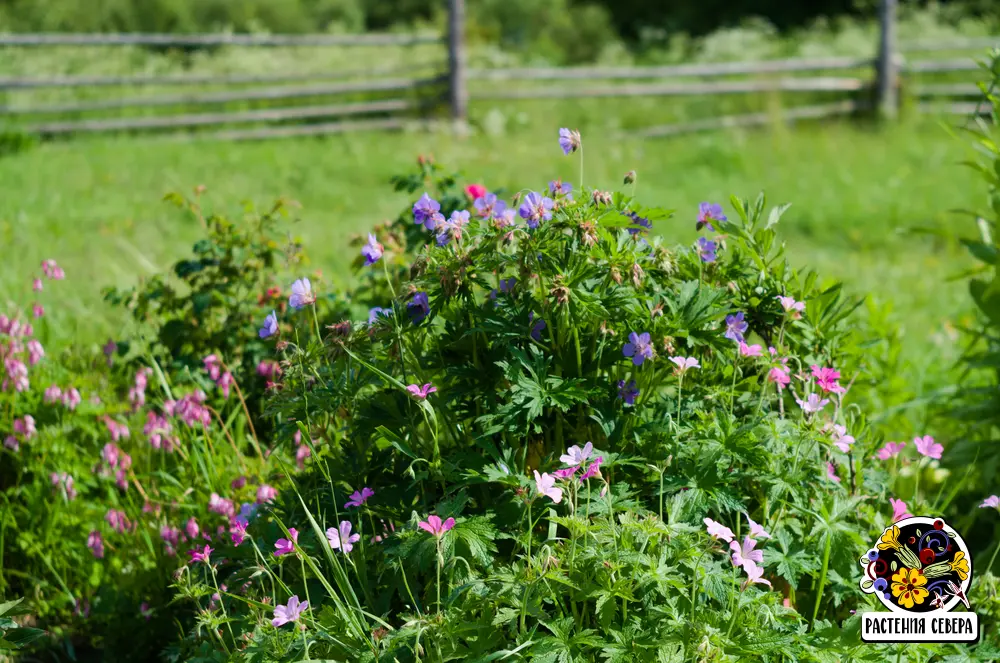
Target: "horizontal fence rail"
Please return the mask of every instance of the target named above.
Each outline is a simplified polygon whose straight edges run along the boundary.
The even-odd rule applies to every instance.
[[[469,71],[469,80],[474,81],[543,80],[631,79],[654,78],[697,77],[786,73],[846,69],[870,68],[874,61],[870,58],[839,58],[791,59],[750,62],[731,62],[685,65],[638,67],[575,67],[503,69],[473,69]]]
[[[201,105],[328,96],[353,93],[363,93],[413,90],[442,83],[445,79],[441,77],[420,80],[399,79],[330,85],[296,86],[285,86],[225,92],[125,98],[51,106],[29,107],[0,107],[0,113],[10,115],[27,115],[75,113],[128,108],[146,108],[188,105]]]
[[[783,91],[808,92],[840,92],[861,90],[866,86],[865,81],[855,78],[794,78],[774,80],[714,82],[679,84],[622,85],[591,87],[550,87],[527,90],[510,90],[486,92],[472,95],[474,99],[526,99],[559,98],[614,97],[738,94]]]
[[[433,43],[441,43],[441,35],[431,34],[298,35],[212,34],[148,34],[126,33],[120,34],[0,33],[0,46],[162,46],[166,47],[229,46],[272,47],[307,46],[336,46],[347,47],[370,46],[402,46]]]
[[[207,85],[238,85],[268,83],[285,83],[324,80],[338,80],[363,77],[396,76],[444,67],[442,62],[429,62],[403,67],[390,67],[302,73],[190,75],[156,76],[152,75],[96,76],[22,77],[0,77],[0,90],[11,90],[53,88],[123,87],[161,87]]]
[[[310,70],[203,73],[41,74],[29,68],[28,73],[0,75],[0,116],[13,130],[54,137],[85,133],[154,131],[160,134],[246,140],[400,128],[448,107],[453,120],[466,121],[468,104],[527,100],[758,95],[781,96],[774,111],[724,115],[637,130],[633,135],[654,138],[725,128],[762,126],[777,120],[814,120],[874,111],[889,119],[896,115],[901,93],[916,100],[904,108],[920,113],[981,113],[981,93],[970,74],[981,69],[972,56],[956,57],[957,52],[1000,46],[1000,37],[979,37],[957,40],[898,42],[895,27],[898,0],[880,0],[880,36],[869,55],[777,59],[752,62],[722,62],[653,66],[616,66],[468,68],[464,39],[464,0],[450,0],[446,34],[408,33],[350,35],[178,34],[0,34],[0,49],[73,47],[246,48],[348,47],[404,48],[435,43],[441,48],[396,51],[397,65],[363,67],[364,61],[342,56],[329,58],[347,66],[320,68],[321,60],[310,60]],[[310,50],[303,55],[287,54],[290,59],[318,57]],[[746,108],[760,110],[760,100],[747,102]]]

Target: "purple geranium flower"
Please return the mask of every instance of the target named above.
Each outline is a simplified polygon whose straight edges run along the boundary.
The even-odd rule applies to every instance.
[[[355,491],[350,495],[349,500],[345,505],[345,508],[358,507],[362,506],[367,500],[375,494],[372,488],[364,487],[361,491]]]
[[[426,318],[430,311],[428,296],[426,292],[419,291],[414,294],[412,299],[407,305],[407,311],[413,323],[418,324]]]
[[[715,232],[715,228],[712,225],[711,221],[726,221],[727,217],[723,212],[721,205],[712,203],[703,202],[699,206],[698,218],[695,229],[700,230],[704,227],[708,227],[709,231]]]
[[[380,317],[388,317],[392,315],[393,311],[391,308],[373,307],[369,312],[368,321],[369,325],[374,325]]]
[[[502,215],[505,211],[507,207],[505,202],[492,193],[487,193],[486,195],[476,199],[473,204],[479,216],[485,219],[490,219]]]
[[[300,309],[314,302],[315,297],[311,289],[311,284],[308,278],[304,278],[295,281],[291,288],[291,294],[288,301],[290,307],[296,309]]]
[[[465,210],[457,210],[452,213],[450,218],[446,221],[438,224],[436,228],[438,246],[443,246],[453,239],[461,239],[463,228],[470,222],[470,213]]]
[[[559,144],[565,155],[568,155],[580,148],[581,144],[581,136],[579,131],[571,130],[567,128],[560,128],[559,133]]]
[[[562,180],[555,180],[549,182],[550,193],[554,196],[563,195],[568,195],[572,192],[573,188],[571,184],[567,182],[563,182]]]
[[[533,229],[537,228],[541,220],[550,220],[552,217],[553,200],[536,192],[530,192],[526,196],[524,201],[519,209],[519,215],[526,220],[528,227]]]
[[[699,237],[698,241],[700,258],[704,263],[711,263],[715,262],[717,258],[716,253],[717,246],[715,242],[703,237]]]
[[[650,333],[646,332],[639,334],[632,332],[629,337],[629,342],[624,345],[623,350],[624,356],[633,358],[633,364],[637,366],[641,366],[645,360],[653,358],[654,351],[651,341]]]
[[[534,313],[529,311],[529,324],[533,323],[530,333],[531,338],[537,341],[541,342],[541,331],[546,328],[546,324],[544,320],[540,318],[535,323]]]
[[[384,249],[383,245],[378,242],[374,234],[369,233],[368,238],[368,243],[363,246],[361,252],[365,259],[365,265],[369,266],[377,262],[382,257]]]
[[[262,339],[272,336],[278,333],[279,329],[278,321],[274,310],[265,318],[264,324],[259,331],[259,337]]]
[[[632,211],[622,212],[622,214],[631,219],[634,226],[627,229],[630,234],[635,235],[639,233],[645,233],[652,229],[652,223],[649,219],[642,217],[637,213]]]
[[[360,540],[360,534],[356,533],[352,534],[352,523],[349,521],[341,521],[339,528],[328,528],[326,534],[331,548],[340,550],[344,553],[350,553],[353,549],[353,544]]]
[[[434,215],[439,213],[440,209],[440,204],[435,200],[429,197],[425,192],[422,197],[414,204],[412,208],[416,224],[424,225],[431,220]],[[433,229],[432,225],[427,229]]]
[[[725,322],[726,326],[725,337],[738,343],[744,341],[744,333],[748,330],[748,325],[744,320],[744,312],[739,312],[734,315],[730,315],[726,317]]]
[[[639,395],[640,391],[637,387],[636,381],[632,380],[627,383],[623,380],[618,381],[618,396],[628,405],[634,405],[636,399]]]

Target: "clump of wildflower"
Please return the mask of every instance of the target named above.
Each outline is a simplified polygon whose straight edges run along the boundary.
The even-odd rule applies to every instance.
[[[55,260],[50,259],[42,261],[41,266],[44,275],[51,280],[62,280],[65,278],[65,274],[62,268],[58,266]]]
[[[178,441],[176,437],[171,435],[172,429],[172,425],[165,417],[150,410],[147,414],[146,422],[144,426],[143,431],[153,448],[157,450],[164,449],[170,453],[178,445]]]
[[[62,394],[62,390],[58,385],[52,384],[44,391],[43,400],[45,403],[52,404],[60,401]]]
[[[6,391],[11,387],[17,392],[25,392],[30,386],[28,375],[28,368],[21,360],[14,356],[8,356],[4,361],[4,366],[6,373],[6,377],[0,385],[0,391]]]
[[[208,408],[204,404],[207,398],[204,392],[198,389],[183,396],[179,401],[164,401],[164,413],[169,416],[180,418],[190,429],[199,426],[208,427],[211,422],[211,414]]]
[[[28,440],[31,439],[37,435],[37,431],[35,419],[32,415],[25,415],[19,419],[14,419],[12,426],[15,433],[21,435],[24,440]]]
[[[131,528],[131,524],[123,510],[111,509],[106,514],[105,518],[112,530],[119,533],[123,533],[127,531]]]
[[[52,473],[49,477],[54,488],[58,490],[65,495],[67,501],[71,501],[75,499],[77,495],[74,485],[74,480],[72,476],[64,472],[59,473]]]
[[[210,496],[208,506],[209,511],[223,516],[227,518],[232,518],[235,514],[235,506],[232,500],[222,497],[213,491]]]
[[[105,415],[103,418],[105,424],[111,436],[113,442],[118,442],[122,439],[129,439],[130,433],[127,425]]]
[[[87,546],[91,551],[94,557],[101,560],[105,554],[103,539],[101,534],[99,531],[93,530],[88,535],[86,543]]]

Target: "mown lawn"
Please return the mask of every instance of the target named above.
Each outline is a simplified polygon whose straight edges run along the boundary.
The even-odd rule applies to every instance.
[[[702,200],[726,202],[730,194],[753,196],[763,189],[771,202],[794,204],[781,222],[795,263],[844,280],[853,291],[892,301],[915,353],[923,351],[946,322],[969,309],[962,285],[944,280],[965,266],[963,254],[946,242],[913,235],[907,229],[915,226],[946,227],[969,222],[948,210],[978,205],[983,186],[957,162],[966,156],[965,147],[933,121],[907,122],[886,130],[847,124],[827,124],[739,133],[706,134],[666,140],[630,140],[591,124],[595,109],[575,107],[548,123],[536,121],[516,132],[500,135],[477,132],[465,138],[442,133],[374,134],[242,144],[175,142],[144,137],[48,143],[28,152],[0,158],[0,242],[4,246],[0,288],[8,300],[30,301],[30,280],[42,258],[55,258],[66,268],[67,280],[43,292],[49,342],[99,342],[118,331],[122,318],[99,301],[102,286],[132,284],[137,277],[161,271],[186,252],[200,230],[197,222],[160,200],[166,192],[206,185],[208,206],[238,215],[245,200],[264,206],[278,196],[292,197],[303,205],[295,232],[303,237],[315,266],[337,283],[349,282],[347,238],[395,214],[409,201],[386,185],[390,176],[410,168],[417,154],[433,154],[437,161],[464,172],[466,180],[504,189],[541,188],[557,176],[578,184],[578,158],[563,156],[556,143],[557,127],[577,120],[585,138],[585,185],[613,189],[630,168],[638,172],[638,194],[645,204],[677,208],[678,215],[655,229],[675,242],[694,241],[696,206]]]

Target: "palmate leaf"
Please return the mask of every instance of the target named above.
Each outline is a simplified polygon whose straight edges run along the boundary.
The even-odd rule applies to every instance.
[[[777,574],[786,580],[793,589],[798,589],[799,577],[815,572],[820,566],[819,560],[815,554],[811,555],[806,552],[804,548],[795,544],[786,530],[782,529],[775,537],[775,546],[769,550],[768,559],[768,566],[774,564]]]

